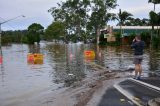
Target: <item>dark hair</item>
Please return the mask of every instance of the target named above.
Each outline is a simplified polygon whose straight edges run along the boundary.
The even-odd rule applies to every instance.
[[[141,36],[140,35],[136,35],[136,38],[139,40],[141,40]]]

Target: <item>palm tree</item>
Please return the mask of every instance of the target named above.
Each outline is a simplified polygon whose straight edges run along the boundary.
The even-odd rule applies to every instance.
[[[121,35],[122,37],[122,25],[124,25],[127,20],[131,19],[131,16],[134,16],[130,13],[129,13],[126,11],[121,12],[121,9],[120,9],[116,19],[119,21],[118,25],[120,25]]]
[[[150,0],[147,2],[155,4],[154,5],[154,12],[155,10],[155,6],[156,4],[160,4],[160,0]]]
[[[151,39],[151,44],[154,36],[155,37],[159,36],[158,35],[159,33],[158,29],[159,31],[158,27],[160,24],[160,15],[156,13],[153,11],[152,10],[149,14],[150,18],[150,22],[152,26]],[[154,28],[154,26],[157,26],[157,32],[156,36],[155,35]]]
[[[124,25],[126,23],[124,22],[128,20],[131,19],[131,16],[134,16],[130,13],[129,13],[126,11],[121,12],[121,10],[120,8],[117,19],[119,22],[118,24],[120,25]]]

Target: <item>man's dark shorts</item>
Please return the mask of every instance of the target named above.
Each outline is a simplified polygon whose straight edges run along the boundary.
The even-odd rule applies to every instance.
[[[141,64],[143,59],[143,56],[141,55],[136,55],[135,54],[133,63],[136,64]]]

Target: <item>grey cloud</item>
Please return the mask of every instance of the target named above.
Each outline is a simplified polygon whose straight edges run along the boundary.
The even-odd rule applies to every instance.
[[[19,18],[10,22],[7,24],[4,24],[2,27],[3,30],[17,29],[26,29],[28,26],[29,25],[35,22],[42,24],[45,28],[46,27],[51,23],[53,19],[51,15],[46,11],[52,7],[57,6],[57,3],[61,1],[66,1],[64,0],[0,0],[0,17],[4,18],[6,20],[17,16],[22,14],[26,16],[26,18]],[[118,12],[120,8],[123,10],[127,10],[127,11],[132,13],[135,17],[148,17],[148,15],[149,11],[153,9],[153,5],[152,4],[148,4],[148,0],[118,0],[118,2],[119,6],[113,11]],[[158,5],[156,7],[158,12],[159,9],[160,11],[160,6]],[[9,27],[12,26],[13,28]],[[2,21],[1,18],[0,21]],[[9,24],[10,24],[10,26],[8,25]]]
[[[59,0],[11,0],[0,0],[0,13],[1,13],[0,17],[6,20],[10,19],[17,16],[22,15],[22,14],[26,16],[26,18],[19,18],[15,20],[9,22],[8,24],[4,24],[2,27],[3,30],[11,29],[10,28],[11,25],[14,26],[15,29],[24,29],[28,27],[28,25],[29,25],[35,22],[39,23],[47,27],[52,21],[53,20],[51,15],[46,11],[52,7],[57,6],[57,3],[61,1]],[[4,20],[0,19],[0,22]],[[8,25],[9,24],[10,24],[10,26]],[[65,0],[61,0],[63,1]],[[8,26],[8,29],[7,27]]]

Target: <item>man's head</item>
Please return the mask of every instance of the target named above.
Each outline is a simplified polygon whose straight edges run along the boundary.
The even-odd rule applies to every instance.
[[[141,40],[141,36],[140,35],[136,35],[135,39],[137,40],[135,41],[140,41]]]

